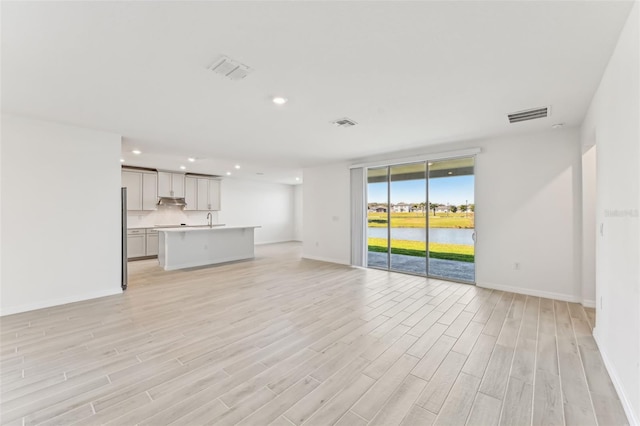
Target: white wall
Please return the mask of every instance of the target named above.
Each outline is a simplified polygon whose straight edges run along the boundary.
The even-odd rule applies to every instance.
[[[108,295],[120,293],[120,158],[121,139],[118,135],[2,114],[1,147],[1,223],[2,243],[0,286],[1,301],[0,308],[3,315]]]
[[[258,225],[262,227],[255,230],[255,242],[258,244],[290,241],[294,239],[294,191],[292,185],[259,182],[246,180],[233,179],[229,178],[222,181],[222,190],[221,211],[217,213],[219,222],[228,225]]]
[[[596,228],[596,175],[597,151],[595,145],[586,149],[582,156],[582,273],[581,273],[583,305],[595,308],[596,288],[596,250],[595,246]]]
[[[334,165],[304,169],[303,223],[303,257],[313,259],[345,264],[350,264],[350,211],[349,206],[350,176],[348,164],[336,164]]]
[[[640,72],[640,6],[636,1],[592,102],[582,129],[583,141],[586,146],[594,133],[597,150],[597,172],[596,230],[603,226],[603,232],[596,235],[596,284],[597,322],[594,334],[608,370],[615,384],[628,416],[632,424],[640,424],[640,215],[640,110],[639,106],[640,90],[639,76]]]
[[[478,285],[488,287],[572,301],[581,301],[580,269],[581,213],[580,199],[581,187],[581,160],[577,130],[568,129],[486,141],[480,144],[484,152],[477,156],[476,177],[476,230],[477,234],[476,277]],[[515,270],[516,261],[521,266]]]
[[[580,278],[581,268],[581,158],[578,129],[562,129],[533,134],[476,141],[428,148],[412,153],[417,155],[474,147],[483,149],[476,160],[476,231],[478,236],[476,262],[477,285],[573,301],[582,301]],[[303,256],[349,264],[349,177],[348,164],[305,169]],[[410,153],[406,152],[393,157],[407,157]],[[514,262],[520,263],[520,269],[514,269]],[[378,161],[383,157],[362,160]]]
[[[302,184],[294,186],[294,226],[294,235],[293,239],[297,241],[302,241],[303,236],[303,185]]]

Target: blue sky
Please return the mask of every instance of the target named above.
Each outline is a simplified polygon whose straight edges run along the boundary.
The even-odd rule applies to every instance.
[[[429,179],[429,201],[442,204],[449,204],[460,205],[466,202],[470,204],[474,203],[474,175],[468,175],[466,176],[459,176]],[[425,186],[425,180],[409,180],[405,181],[392,182],[391,191],[391,202],[395,204],[399,202],[412,203],[417,203],[424,202]],[[376,183],[368,185],[368,202],[386,203],[387,193],[387,188],[386,183]]]

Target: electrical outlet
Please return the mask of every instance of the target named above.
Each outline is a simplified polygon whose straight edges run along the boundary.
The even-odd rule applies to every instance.
[[[600,308],[602,311],[603,307],[603,298],[601,295],[600,300]]]
[[[520,270],[520,263],[518,262],[514,262],[514,269],[516,270]]]
[[[319,243],[317,240],[315,243],[316,248],[317,247],[319,247]]]

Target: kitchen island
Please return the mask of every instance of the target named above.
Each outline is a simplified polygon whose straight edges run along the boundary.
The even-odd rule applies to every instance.
[[[254,258],[254,230],[261,226],[222,226],[214,227],[204,226],[202,227],[190,227],[166,228],[158,229],[159,239],[158,262],[166,270],[174,270],[221,263]]]

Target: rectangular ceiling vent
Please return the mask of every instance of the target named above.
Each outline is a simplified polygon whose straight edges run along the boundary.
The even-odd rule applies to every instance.
[[[513,113],[507,115],[510,123],[514,123],[536,119],[549,117],[549,107],[541,107]]]
[[[226,56],[223,56],[218,60],[208,68],[215,73],[226,77],[232,80],[239,80],[244,79],[247,75],[253,71],[251,68],[245,65]]]
[[[358,123],[348,118],[342,118],[332,122],[335,126],[340,127],[346,128],[355,126]]]

